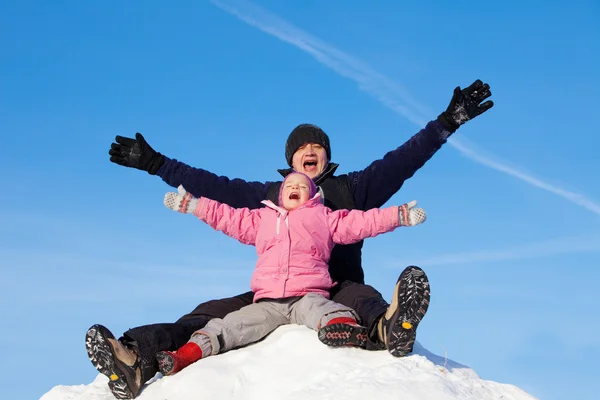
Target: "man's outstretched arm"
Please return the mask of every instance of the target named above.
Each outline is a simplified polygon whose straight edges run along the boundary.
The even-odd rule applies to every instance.
[[[381,159],[375,161],[362,171],[353,172],[348,174],[350,186],[354,196],[356,207],[363,210],[382,206],[400,189],[405,181],[413,176],[446,142],[449,136],[453,133],[463,124],[488,110],[493,106],[493,101],[483,101],[491,96],[490,86],[478,80],[465,89],[455,88],[451,101],[447,109],[439,115],[437,119],[428,123],[425,127],[398,148],[389,152]]]
[[[266,198],[270,183],[250,182],[240,179],[233,179],[223,176],[219,176],[207,170],[192,167],[182,162],[169,158],[154,150],[140,133],[136,133],[135,139],[117,136],[109,151],[110,161],[120,165],[146,171],[150,174],[159,176],[169,185],[176,188],[182,185],[195,197],[206,197],[237,208],[246,207],[252,209],[262,207],[261,201]]]

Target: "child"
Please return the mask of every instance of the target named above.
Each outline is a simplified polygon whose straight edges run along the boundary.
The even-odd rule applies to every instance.
[[[270,201],[263,201],[266,207],[259,209],[235,208],[203,197],[196,199],[180,186],[177,193],[166,193],[164,203],[167,207],[179,212],[193,214],[214,228],[246,244],[255,245],[258,256],[257,265],[251,280],[251,290],[255,293],[254,303],[227,315],[222,319],[214,318],[202,329],[194,333],[189,341],[175,352],[163,351],[156,355],[162,375],[174,374],[197,360],[258,341],[281,325],[293,323],[305,325],[318,331],[319,340],[330,346],[353,346],[362,347],[366,345],[367,329],[359,324],[355,312],[349,308],[329,300],[329,291],[334,285],[328,272],[328,263],[334,244],[349,244],[393,230],[399,226],[413,226],[426,221],[424,209],[414,208],[416,201],[404,205],[366,211],[332,210],[324,206],[312,180],[303,173],[293,172],[285,178],[279,191],[279,206]]]

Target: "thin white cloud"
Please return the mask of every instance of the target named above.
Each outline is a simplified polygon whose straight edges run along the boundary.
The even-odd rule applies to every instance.
[[[590,235],[588,236],[577,236],[560,238],[497,250],[485,250],[477,252],[452,253],[439,255],[432,257],[419,257],[419,265],[426,267],[435,266],[481,264],[535,258],[550,257],[559,255],[589,253],[593,254],[600,253],[600,235]],[[389,263],[389,266],[395,268],[406,264],[395,260]]]
[[[296,47],[310,55],[323,65],[331,69],[340,75],[357,83],[359,88],[375,98],[389,108],[398,113],[417,125],[422,126],[428,121],[422,116],[431,114],[429,110],[412,98],[402,86],[370,68],[367,64],[356,58],[351,56],[298,28],[281,18],[247,1],[227,1],[209,0],[216,6],[246,23],[264,32]]]
[[[494,161],[494,157],[486,157],[481,155],[482,150],[476,150],[474,145],[467,145],[464,138],[459,139],[454,138],[449,143],[455,147],[458,151],[471,160],[521,180],[535,187],[542,189],[559,196],[596,214],[600,215],[600,205],[592,200],[581,194],[569,191],[541,180],[512,167],[508,166],[506,162]]]
[[[142,304],[159,300],[170,303],[193,298],[199,303],[205,300],[230,296],[249,290],[248,283],[255,263],[254,259],[246,260],[231,258],[217,258],[210,268],[206,268],[204,259],[187,266],[176,264],[151,264],[145,260],[122,261],[112,258],[93,258],[70,252],[29,250],[25,252],[21,249],[0,249],[0,263],[5,269],[0,274],[0,298],[18,299],[19,304],[32,305],[43,303],[71,303],[94,304],[106,303],[106,298],[126,292],[131,299],[131,304]],[[107,267],[116,273],[106,274]],[[54,271],[61,271],[62,275],[57,275]]]
[[[334,71],[339,75],[355,82],[364,91],[384,105],[413,123],[420,127],[424,126],[429,119],[424,115],[432,115],[428,108],[415,100],[402,86],[376,71],[359,59],[350,55],[293,25],[285,20],[250,2],[241,0],[209,0],[214,5],[244,22],[297,48],[309,54],[319,62]],[[565,199],[600,216],[600,205],[594,201],[581,194],[572,192],[551,184],[505,164],[483,156],[472,147],[466,145],[464,141],[453,137],[447,142],[468,159],[495,170],[514,177],[537,188],[542,189]]]

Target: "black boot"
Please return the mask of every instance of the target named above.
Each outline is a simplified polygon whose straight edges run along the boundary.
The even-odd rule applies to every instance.
[[[379,322],[378,327],[379,337],[385,344],[388,351],[395,357],[402,357],[412,352],[418,325],[426,313],[429,305],[430,297],[430,288],[428,279],[425,273],[420,267],[410,266],[403,271],[398,279],[390,306]]]
[[[331,347],[355,347],[366,348],[368,336],[367,328],[358,324],[354,319],[341,317],[343,318],[336,318],[323,327],[318,330],[318,337],[321,342]]]

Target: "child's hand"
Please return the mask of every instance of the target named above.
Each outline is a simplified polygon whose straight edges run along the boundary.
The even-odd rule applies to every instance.
[[[420,208],[415,208],[418,201],[414,200],[410,202],[399,206],[399,226],[414,226],[425,222],[426,218],[426,213],[424,209]]]
[[[181,184],[178,188],[178,193],[173,192],[169,192],[165,194],[164,199],[164,205],[168,208],[181,213],[186,213],[193,214],[195,210],[197,205],[198,199],[184,189]]]

